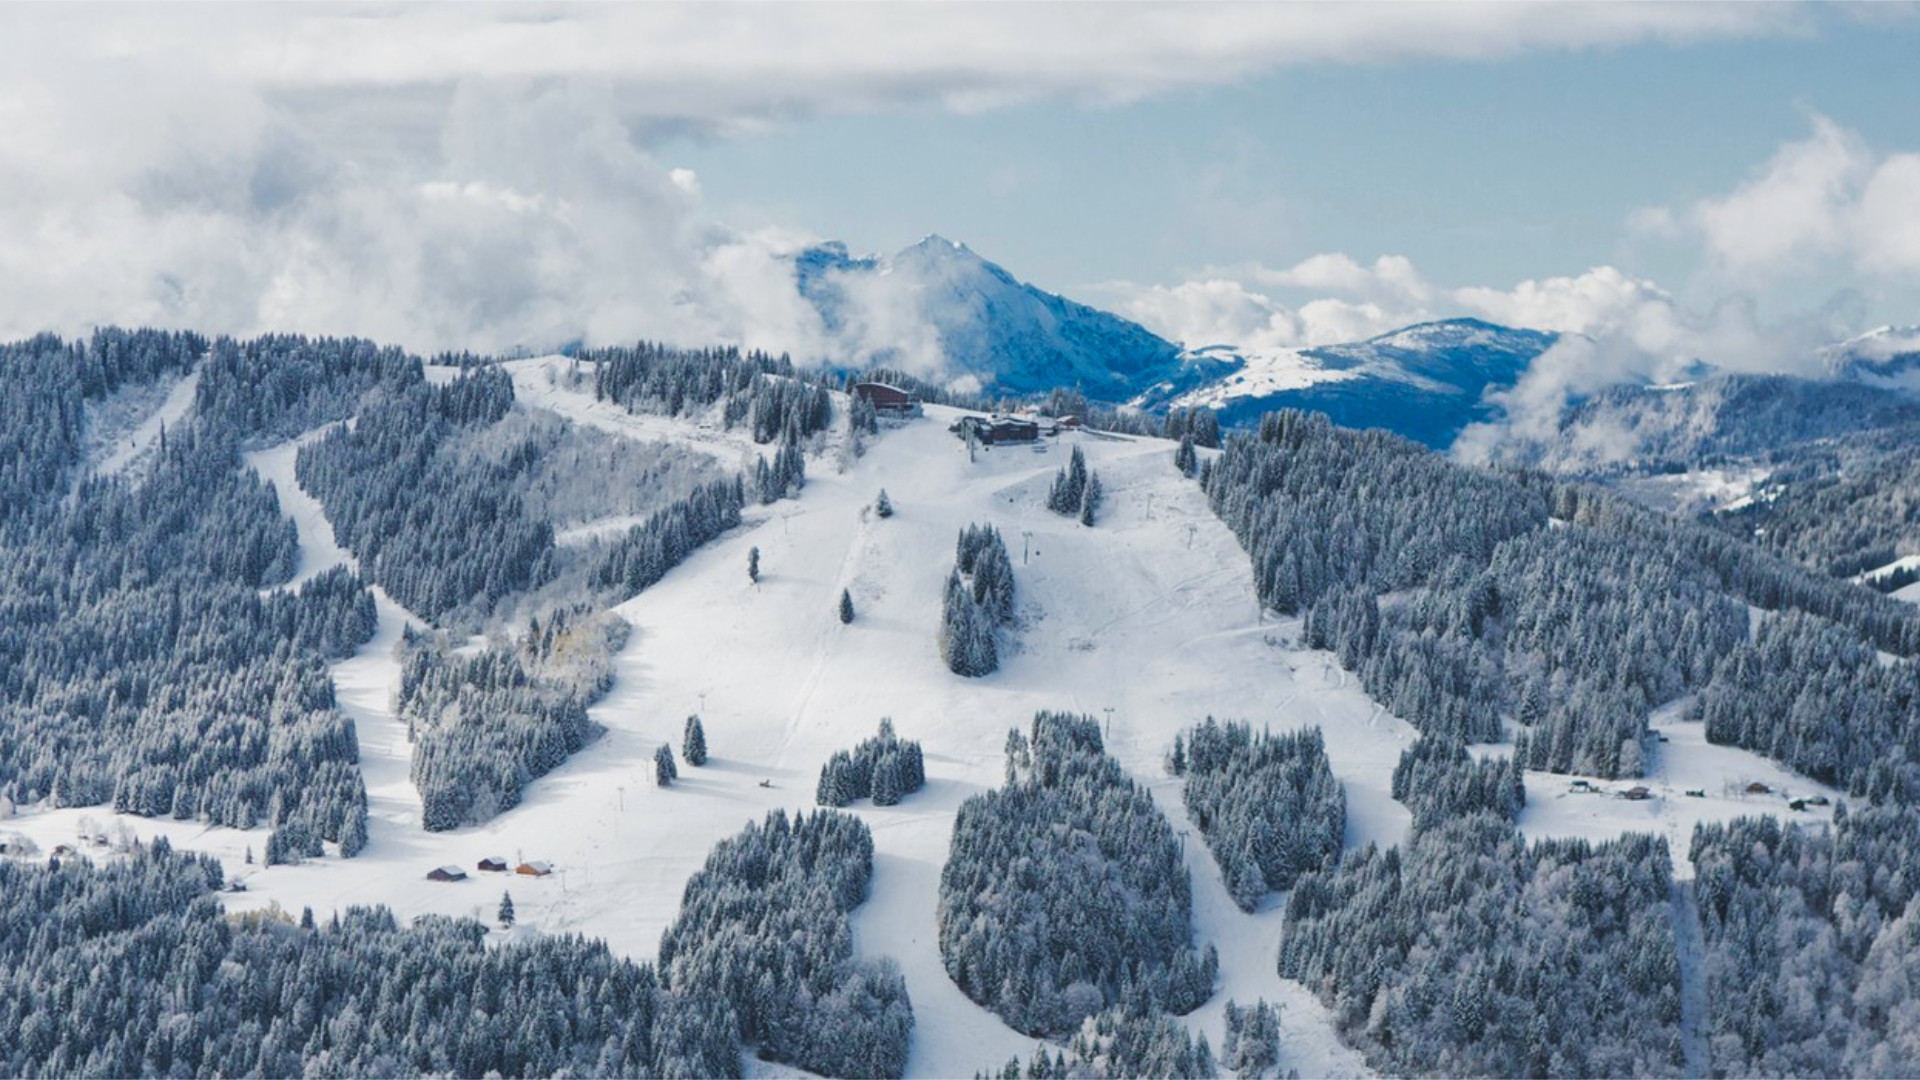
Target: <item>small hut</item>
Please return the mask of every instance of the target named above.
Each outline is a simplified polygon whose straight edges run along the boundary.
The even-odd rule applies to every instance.
[[[553,871],[551,864],[544,861],[533,860],[520,863],[514,871],[519,875],[535,877],[544,877],[550,875]]]
[[[465,872],[453,864],[434,868],[426,874],[428,880],[443,882],[456,882],[465,880],[467,876]]]
[[[477,863],[477,869],[482,872],[503,873],[509,870],[509,864],[504,858],[495,856],[483,858]]]

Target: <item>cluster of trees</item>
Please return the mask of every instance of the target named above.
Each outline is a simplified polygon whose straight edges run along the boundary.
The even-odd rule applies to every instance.
[[[364,572],[410,610],[436,621],[459,615],[485,617],[503,599],[549,580],[555,572],[552,525],[528,515],[516,490],[516,476],[531,464],[523,455],[492,463],[449,452],[445,445],[458,432],[494,425],[511,409],[514,400],[511,379],[498,367],[483,367],[444,386],[417,385],[366,407],[352,427],[342,426],[300,449],[296,464],[299,483],[323,503],[338,540],[356,555]]]
[[[319,1076],[740,1076],[739,1050],[730,1026],[716,1025],[707,1002],[665,991],[651,966],[616,958],[603,944],[568,935],[542,935],[490,949],[480,922],[426,916],[403,928],[385,908],[355,908],[318,922],[307,912],[297,923],[272,911],[229,919],[212,893],[221,877],[214,860],[172,853],[163,840],[104,866],[0,864],[0,1073],[24,1077],[202,1075]]]
[[[1030,737],[1015,729],[1008,734],[1006,786],[966,800],[958,813],[939,891],[938,928],[945,968],[966,996],[994,1011],[1015,1029],[1031,1035],[1063,1035],[1107,1007],[1132,1001],[1147,1011],[1189,1012],[1211,996],[1218,960],[1211,945],[1202,956],[1191,947],[1190,883],[1172,830],[1151,799],[1104,750],[1096,720],[1044,711],[1035,716]]]
[[[890,806],[924,786],[925,774],[922,750],[919,741],[901,739],[896,733],[891,720],[883,717],[876,736],[862,741],[851,751],[837,751],[822,768],[816,791],[816,803],[828,807],[844,807],[856,800],[871,797],[876,806]]]
[[[1064,1049],[1050,1052],[1043,1044],[1022,1068],[1016,1056],[996,1074],[976,1074],[976,1080],[1117,1080],[1121,1078],[1158,1078],[1162,1080],[1211,1080],[1219,1075],[1217,1065],[1204,1034],[1194,1039],[1181,1024],[1138,1001],[1131,1006],[1117,1006],[1086,1018]],[[1245,1077],[1261,1076],[1263,1072],[1253,1071],[1238,1074]]]
[[[200,419],[253,445],[286,440],[326,423],[351,417],[366,403],[386,397],[403,395],[424,384],[424,376],[418,357],[359,338],[312,338],[291,334],[271,334],[248,340],[221,338],[213,342],[202,368],[193,408]]]
[[[396,692],[397,716],[406,722],[413,745],[411,777],[422,796],[424,828],[439,832],[484,822],[519,803],[526,784],[557,767],[599,733],[587,710],[612,684],[612,658],[628,639],[629,625],[617,615],[565,608],[532,619],[525,634],[514,645],[489,647],[469,657],[456,653],[443,635],[407,632],[400,680]]]
[[[1418,833],[1477,812],[1487,812],[1508,821],[1516,820],[1525,803],[1524,765],[1518,756],[1474,760],[1460,741],[1441,737],[1422,737],[1402,753],[1391,776],[1391,795],[1412,810],[1412,829]]]
[[[1219,722],[1210,717],[1177,738],[1169,761],[1173,772],[1184,777],[1183,799],[1220,867],[1230,893],[1242,909],[1251,911],[1269,891],[1289,889],[1299,874],[1337,860],[1343,845],[1346,808],[1345,792],[1328,764],[1319,728],[1277,735],[1264,731],[1256,734],[1246,722]]]
[[[1422,585],[1453,558],[1484,566],[1501,541],[1546,526],[1547,508],[1543,497],[1491,474],[1456,466],[1415,443],[1381,431],[1337,429],[1323,414],[1285,410],[1264,416],[1256,433],[1231,437],[1211,470],[1207,490],[1213,510],[1233,531],[1252,557],[1257,591],[1263,603],[1284,613],[1302,612],[1332,588],[1342,585],[1382,594]]]
[[[1833,623],[1796,613],[1779,613],[1762,620],[1753,637],[1726,658],[1714,680],[1692,704],[1694,718],[1704,721],[1709,741],[1755,750],[1821,782],[1842,786],[1855,795],[1885,798],[1894,791],[1920,793],[1920,670],[1914,663],[1882,664],[1877,651]]]
[[[1833,620],[1882,648],[1910,655],[1920,643],[1920,619],[1913,610],[1843,583],[1820,577],[1702,526],[1671,520],[1591,489],[1461,468],[1388,434],[1338,430],[1318,415],[1284,412],[1265,417],[1257,435],[1234,437],[1205,481],[1211,503],[1251,553],[1262,600],[1284,611],[1303,611],[1307,643],[1334,650],[1375,698],[1432,736],[1466,742],[1501,739],[1505,717],[1525,727],[1519,756],[1533,768],[1622,776],[1641,772],[1647,714],[1653,706],[1712,683],[1748,635],[1747,605],[1803,610]]]
[[[1222,429],[1216,412],[1206,408],[1181,408],[1170,410],[1166,416],[1160,433],[1161,437],[1176,441],[1190,441],[1197,446],[1216,449],[1222,446]]]
[[[798,491],[805,483],[805,455],[797,441],[787,440],[782,442],[771,462],[764,458],[757,459],[754,468],[754,489],[761,503],[770,504]]]
[[[1225,1064],[1242,1080],[1270,1076],[1276,1071],[1279,1061],[1280,1037],[1280,1007],[1262,999],[1244,1009],[1229,999],[1225,1009],[1225,1033],[1222,1046]]]
[[[997,628],[1012,621],[1015,585],[1012,563],[1000,533],[992,525],[970,525],[961,531],[957,542],[955,566],[948,579],[943,600],[943,617],[938,642],[943,658],[952,672],[969,677],[985,676],[998,668]]]
[[[721,402],[725,425],[749,424],[755,443],[796,442],[831,425],[831,398],[826,386],[808,382],[785,355],[775,358],[756,350],[743,354],[733,347],[690,350],[643,342],[634,346],[584,351],[579,358],[594,364],[596,400],[611,400],[630,411],[672,416],[689,415]]]
[[[750,823],[741,833],[716,845],[703,868],[688,879],[678,919],[662,936],[658,959],[662,982],[677,995],[703,1004],[730,1044],[737,1038],[758,1045],[760,1056],[831,1077],[900,1077],[904,1069],[914,1020],[905,982],[893,962],[854,959],[848,913],[864,900],[872,872],[872,842],[867,826],[852,816],[830,811],[793,815],[774,810],[762,823]]]
[[[1290,897],[1279,973],[1302,981],[1332,1009],[1340,1028],[1384,1074],[1453,1076],[1675,1076],[1681,1074],[1680,978],[1669,899],[1670,867],[1665,841],[1634,834],[1598,845],[1582,840],[1542,841],[1529,846],[1509,822],[1490,812],[1474,812],[1414,834],[1403,847],[1350,853],[1337,869],[1303,875]]]
[[[1710,1012],[1708,1041],[1715,1076],[1912,1076],[1920,1060],[1920,889],[1920,812],[1909,804],[1872,807],[1849,814],[1837,812],[1832,829],[1801,828],[1766,817],[1699,826],[1694,835],[1695,890],[1705,942],[1706,996]]]
[[[1101,483],[1097,475],[1088,469],[1082,449],[1077,445],[1072,448],[1068,464],[1058,471],[1047,498],[1047,505],[1050,510],[1063,515],[1077,517],[1083,525],[1093,526],[1103,495]]]
[[[617,601],[631,597],[654,583],[701,546],[740,524],[745,495],[742,481],[738,476],[705,484],[682,499],[657,512],[615,540],[596,545],[590,556],[589,580],[593,588]],[[753,569],[757,576],[757,556]]]

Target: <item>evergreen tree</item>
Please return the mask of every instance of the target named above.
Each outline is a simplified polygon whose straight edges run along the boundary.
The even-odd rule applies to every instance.
[[[879,493],[874,504],[875,514],[882,519],[890,518],[894,512],[892,504],[884,487]]]
[[[757,545],[750,548],[748,559],[748,572],[750,581],[756,584],[760,578],[760,554]]]
[[[838,614],[840,621],[844,624],[849,624],[853,621],[855,614],[854,607],[848,590],[843,588],[838,605]]]
[[[1082,492],[1082,498],[1079,510],[1079,520],[1082,525],[1090,527],[1094,525],[1096,513],[1102,498],[1102,489],[1098,474],[1090,474]]]
[[[1180,439],[1179,447],[1176,451],[1174,461],[1176,468],[1182,475],[1189,477],[1194,476],[1198,468],[1198,457],[1193,438],[1190,434],[1183,434]]]
[[[515,924],[516,918],[514,905],[509,892],[504,891],[498,910],[497,918],[501,926],[510,928]]]
[[[690,715],[686,720],[683,742],[683,755],[688,764],[696,767],[703,766],[707,760],[707,748],[701,718],[697,715]]]
[[[668,787],[677,778],[678,772],[673,753],[669,745],[664,743],[657,748],[655,755],[655,773],[657,786]]]

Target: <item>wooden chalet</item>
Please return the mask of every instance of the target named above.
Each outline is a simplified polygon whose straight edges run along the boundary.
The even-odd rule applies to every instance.
[[[881,382],[860,382],[853,385],[850,392],[856,400],[865,400],[879,413],[901,416],[917,415],[921,409],[919,399],[910,391]]]
[[[428,880],[443,882],[456,882],[466,880],[467,876],[465,872],[453,864],[434,868],[426,874]]]
[[[510,868],[509,863],[502,857],[487,857],[481,859],[477,864],[477,869],[482,872],[501,873],[507,872]]]
[[[515,874],[534,877],[544,877],[550,875],[553,871],[551,864],[544,861],[533,860],[520,863],[515,869]]]

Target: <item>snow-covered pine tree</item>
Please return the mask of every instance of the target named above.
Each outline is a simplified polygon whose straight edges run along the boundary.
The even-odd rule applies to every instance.
[[[855,616],[855,610],[848,590],[843,588],[838,604],[838,616],[841,624],[850,624]]]
[[[1089,474],[1082,491],[1082,499],[1079,509],[1079,520],[1082,525],[1090,527],[1095,524],[1097,510],[1102,498],[1102,487],[1097,474]]]
[[[655,755],[655,768],[656,784],[661,787],[668,787],[677,777],[677,766],[671,749],[668,744],[663,743],[657,749]]]
[[[882,488],[879,493],[874,504],[874,509],[876,516],[882,519],[890,518],[894,514],[893,506],[886,490]]]
[[[1079,446],[1073,446],[1067,466],[1057,472],[1055,480],[1049,492],[1047,504],[1050,510],[1063,515],[1077,515],[1080,511],[1088,475],[1084,454]]]
[[[1182,475],[1190,477],[1194,476],[1198,468],[1198,460],[1193,438],[1190,434],[1183,434],[1174,457],[1174,463],[1177,469]]]
[[[757,584],[760,578],[760,553],[757,545],[750,548],[748,559],[748,574],[751,582]]]
[[[502,899],[499,906],[497,918],[501,926],[510,928],[515,924],[516,918],[514,905],[509,891],[503,891]]]
[[[705,765],[707,758],[707,748],[701,718],[697,715],[690,715],[686,720],[683,742],[683,755],[689,765],[697,767]]]

